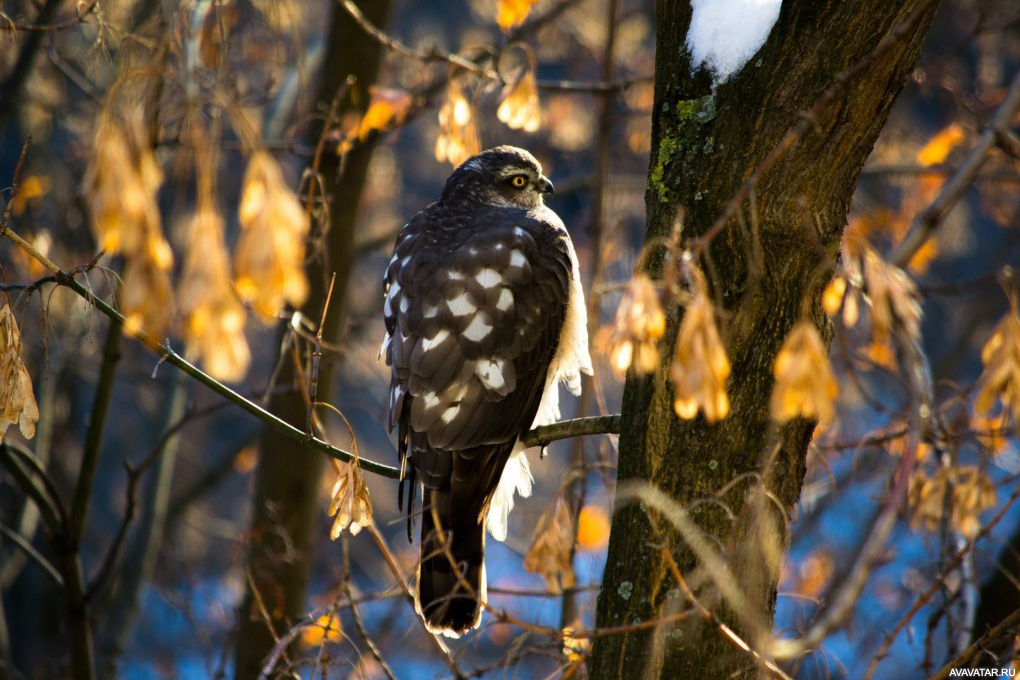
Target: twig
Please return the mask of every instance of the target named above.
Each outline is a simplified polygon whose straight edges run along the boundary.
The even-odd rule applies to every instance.
[[[910,415],[905,450],[892,475],[888,496],[876,515],[847,575],[829,598],[829,604],[817,617],[810,629],[797,639],[774,641],[771,650],[773,657],[780,659],[796,658],[815,648],[847,619],[855,607],[871,573],[884,554],[886,545],[897,522],[900,510],[907,497],[918,448],[923,440],[938,444],[942,430],[937,420],[929,363],[918,338],[912,336],[902,319],[894,315],[892,335],[896,343],[898,357],[911,391]]]
[[[936,593],[940,591],[945,580],[962,562],[966,554],[972,551],[978,542],[989,535],[991,531],[1005,515],[1020,497],[1020,485],[1018,485],[1010,497],[1003,505],[995,516],[985,526],[979,533],[970,540],[965,550],[961,551],[951,560],[946,564],[943,574],[932,583],[891,631],[887,633],[878,651],[873,655],[872,660],[864,676],[864,680],[869,680],[873,677],[878,665],[887,654],[889,649],[894,641],[923,606],[927,604]]]
[[[797,639],[789,640],[774,640],[769,653],[776,659],[790,659],[798,657],[815,648],[834,630],[840,626],[854,608],[871,572],[882,557],[886,544],[898,518],[899,510],[908,490],[910,475],[916,456],[917,447],[916,442],[912,442],[893,473],[894,484],[887,499],[876,515],[848,574],[826,608],[821,613],[811,628]]]
[[[504,84],[504,80],[496,70],[486,68],[473,61],[452,53],[442,50],[435,46],[422,50],[412,48],[390,35],[370,22],[352,0],[337,0],[344,9],[363,30],[385,47],[406,57],[426,63],[442,61],[497,83]],[[563,80],[542,80],[536,82],[537,87],[544,90],[583,93],[610,93],[624,90],[636,84],[652,82],[654,76],[645,75],[629,78],[614,79],[610,77],[597,82],[582,82]],[[534,21],[544,23],[553,17],[554,10]],[[534,26],[524,25],[521,30],[533,30]],[[564,9],[574,2],[563,2]]]
[[[1004,99],[990,125],[986,128],[957,171],[946,181],[937,197],[925,208],[916,214],[906,235],[889,257],[889,261],[899,267],[904,267],[938,227],[945,216],[971,184],[985,162],[992,147],[998,142],[1002,144],[1012,118],[1020,108],[1020,69],[1011,82]]]
[[[126,506],[116,534],[104,557],[101,566],[92,579],[91,583],[85,593],[84,598],[86,603],[90,602],[107,584],[112,578],[114,571],[114,567],[119,556],[137,505],[137,484],[140,474],[132,468],[129,462],[125,460],[124,464],[128,477],[128,481],[126,493]]]
[[[372,537],[395,579],[409,601],[413,600],[413,594],[405,579],[395,558],[373,520],[366,528],[368,532]],[[459,679],[466,677],[458,667],[449,650],[437,635],[428,630],[423,619],[415,614],[415,619],[420,623],[427,636],[454,676]]]
[[[388,680],[397,680],[389,665],[383,658],[379,649],[366,630],[357,606],[354,602],[352,580],[350,564],[349,536],[345,534],[342,539],[342,545],[344,569],[343,589],[349,604],[349,610],[358,633],[368,648],[373,657],[382,669]]]
[[[14,201],[19,190],[20,176],[27,154],[27,152],[32,140],[31,136],[28,136],[22,147],[13,175],[10,195],[1,220],[0,221],[0,237],[4,234],[9,226],[10,216]]]
[[[594,416],[571,419],[537,427],[529,431],[523,439],[524,445],[529,448],[539,446],[545,446],[554,441],[573,437],[602,434],[619,434],[621,416],[617,414],[605,416]]]
[[[762,664],[774,675],[786,680],[793,680],[772,661],[764,657],[747,642],[740,637],[734,630],[723,622],[698,599],[683,576],[676,561],[664,541],[660,551],[680,589],[688,600],[698,611],[704,619],[719,629],[720,633],[732,642],[739,648],[750,655],[758,662]],[[653,522],[651,530],[662,540],[661,533]]]
[[[52,32],[64,30],[78,25],[93,12],[98,4],[98,0],[91,0],[85,7],[78,9],[77,15],[74,19],[70,19],[54,24],[19,24],[14,22],[8,23],[0,23],[0,30],[19,32]],[[51,3],[58,6],[61,0],[57,0],[58,1]]]
[[[762,623],[751,615],[756,609],[750,606],[743,592],[723,559],[709,543],[691,519],[687,510],[674,499],[649,483],[635,481],[620,485],[617,492],[618,508],[627,503],[639,502],[660,513],[677,529],[692,551],[704,566],[708,575],[715,585],[734,613],[742,619],[741,623],[749,632],[753,639],[759,639],[763,631]]]
[[[696,240],[692,255],[698,258],[715,236],[721,232],[743,202],[748,199],[759,181],[787,152],[791,150],[810,128],[815,126],[820,114],[833,102],[840,93],[846,91],[853,80],[866,71],[886,52],[907,35],[915,23],[921,20],[935,0],[929,0],[922,4],[868,55],[848,69],[834,76],[832,84],[824,90],[809,110],[800,114],[797,120],[773,149],[748,177],[734,196],[727,202],[722,211],[708,230]]]
[[[501,82],[501,78],[496,71],[482,67],[475,63],[458,55],[446,52],[434,46],[427,50],[416,50],[393,38],[370,22],[352,0],[337,0],[344,9],[359,26],[376,40],[391,50],[407,57],[425,62],[443,61],[487,79]]]
[[[167,343],[161,344],[145,332],[140,330],[135,333],[136,338],[160,356],[161,360],[174,366],[232,403],[240,407],[283,435],[342,462],[352,462],[355,458],[353,454],[314,437],[309,440],[307,433],[295,427],[208,375],[178,354]],[[523,438],[527,447],[543,445],[555,440],[584,435],[608,433],[617,434],[619,430],[619,415],[588,419],[578,419],[559,422],[533,429]],[[10,239],[40,262],[55,275],[58,284],[68,287],[119,326],[123,326],[125,318],[104,300],[96,296],[71,275],[64,271],[12,230],[8,229],[0,234]],[[358,461],[363,470],[389,478],[399,478],[399,469],[362,458]]]
[[[1012,628],[1020,623],[1020,609],[1013,612],[976,640],[962,652],[942,667],[938,672],[931,676],[928,680],[944,680],[950,676],[953,669],[962,668],[978,655],[990,641],[994,640],[1004,635]]]
[[[75,488],[67,530],[69,538],[76,544],[82,535],[87,516],[101,449],[102,435],[107,413],[112,396],[116,367],[120,357],[120,342],[123,335],[123,326],[117,323],[110,323],[104,345],[100,372],[92,407],[90,420],[83,449],[82,459]]]
[[[4,524],[0,522],[0,532],[15,544],[19,548],[31,559],[39,565],[44,571],[48,575],[53,579],[58,586],[63,587],[64,583],[62,577],[56,568],[23,537],[17,532],[9,528]]]
[[[66,514],[45,471],[33,466],[34,457],[10,442],[1,442],[0,447],[0,461],[4,462],[19,485],[38,507],[48,529],[56,536],[61,533],[66,522]],[[38,475],[42,481],[42,486],[33,478],[32,473]]]
[[[252,596],[259,613],[271,635],[274,641],[276,648],[280,648],[282,656],[289,666],[290,662],[286,650],[289,645],[283,644],[280,637],[274,627],[270,616],[250,568],[246,568],[245,573]],[[271,662],[277,657],[273,656],[270,660]]]

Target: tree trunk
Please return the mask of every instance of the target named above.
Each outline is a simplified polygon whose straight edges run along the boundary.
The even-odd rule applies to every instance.
[[[313,554],[314,532],[323,525],[326,509],[321,492],[324,456],[270,429],[262,436],[248,564],[248,569],[263,598],[277,636],[305,613],[307,584]],[[337,273],[330,308],[323,330],[323,341],[339,345],[344,325],[347,282],[353,261],[357,211],[375,141],[369,141],[349,152],[341,173],[339,158],[331,149],[324,152],[320,169],[326,190],[330,192],[331,220],[322,257],[309,266],[310,295],[302,311],[314,321],[320,320],[332,272]],[[368,85],[374,82],[383,52],[378,42],[366,35],[337,2],[334,7],[327,54],[323,65],[319,99],[321,109],[326,111],[349,74],[355,76],[362,109],[368,106]],[[240,613],[235,676],[238,680],[257,678],[264,662],[274,644],[273,634],[256,608],[250,583]],[[296,427],[305,428],[307,410],[300,390],[274,396],[268,409]],[[330,401],[332,384],[339,357],[326,355],[320,368],[317,400]],[[359,1],[365,16],[376,26],[385,26],[391,4],[390,0]],[[296,380],[291,359],[285,356],[278,384],[291,385]]]
[[[906,78],[914,66],[938,0],[787,0],[766,44],[743,70],[712,92],[710,76],[702,69],[692,75],[685,39],[691,16],[690,3],[659,0],[652,152],[648,185],[646,245],[676,237],[689,244],[705,234],[745,182],[799,122],[804,133],[765,170],[698,263],[708,278],[713,298],[722,305],[720,321],[733,371],[727,385],[732,410],[725,420],[710,426],[701,415],[689,422],[673,415],[668,350],[659,376],[628,379],[624,394],[618,477],[622,488],[633,480],[645,480],[690,509],[690,516],[711,545],[720,550],[747,603],[738,613],[713,593],[693,551],[661,513],[631,504],[616,508],[596,621],[600,627],[624,626],[690,608],[671,570],[671,559],[716,617],[753,645],[770,632],[780,565],[788,535],[787,524],[804,480],[806,450],[816,423],[799,419],[779,428],[768,417],[775,355],[793,325],[807,314],[828,337],[832,335],[818,300],[838,256],[841,237],[858,176]],[[638,629],[597,639],[590,662],[593,678],[754,678],[760,673],[751,656],[722,634],[719,625],[695,613],[670,625]],[[683,310],[673,307],[662,347],[672,349]],[[663,277],[662,254],[647,259],[650,275]],[[810,126],[799,115],[814,108]],[[693,501],[715,499],[692,508]]]

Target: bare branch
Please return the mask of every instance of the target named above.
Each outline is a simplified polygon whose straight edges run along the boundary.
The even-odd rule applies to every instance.
[[[904,267],[940,225],[947,214],[956,204],[964,192],[972,183],[987,159],[990,151],[996,143],[1009,142],[1008,127],[1014,115],[1020,108],[1020,70],[1015,75],[1000,107],[991,123],[985,130],[960,167],[947,181],[934,201],[915,216],[905,237],[891,254],[889,260],[897,266]]]
[[[55,24],[19,24],[15,22],[4,23],[0,23],[0,30],[19,32],[52,32],[64,30],[81,24],[88,16],[92,14],[98,4],[98,0],[91,0],[87,5],[78,9],[75,18],[66,20]],[[56,0],[50,3],[55,6],[60,4],[60,0]]]

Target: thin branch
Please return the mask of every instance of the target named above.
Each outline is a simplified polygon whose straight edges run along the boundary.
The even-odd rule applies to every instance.
[[[0,522],[0,532],[15,544],[19,548],[31,559],[39,565],[55,582],[58,586],[63,587],[63,579],[57,569],[23,537],[17,532],[11,529],[4,524]]]
[[[717,628],[723,636],[752,657],[774,675],[785,680],[793,680],[771,660],[764,657],[747,642],[740,637],[733,629],[722,621],[698,599],[682,574],[677,563],[665,542],[661,533],[655,523],[650,523],[653,532],[659,540],[663,541],[660,550],[674,579],[686,598],[698,611],[705,620]]]
[[[955,174],[946,181],[937,197],[925,208],[916,214],[906,235],[890,256],[889,261],[899,267],[904,267],[940,225],[946,215],[957,203],[965,190],[971,185],[987,159],[990,151],[997,142],[1008,139],[1006,132],[1013,117],[1020,108],[1020,69],[1011,82],[1003,101],[991,123],[984,131]]]
[[[413,594],[404,576],[396,559],[373,520],[366,528],[386,562],[394,578],[404,593],[407,600],[413,602]],[[415,614],[415,619],[420,623],[428,638],[445,662],[455,678],[465,678],[464,674],[458,667],[449,650],[438,635],[429,631],[422,617]]]
[[[76,483],[67,530],[68,538],[76,544],[82,535],[89,508],[101,446],[103,430],[112,395],[116,369],[120,356],[120,344],[123,333],[122,324],[110,323],[103,350],[99,379],[93,401],[90,420],[83,449],[83,454]]]
[[[295,427],[213,378],[179,355],[166,343],[160,344],[151,336],[140,330],[135,333],[136,338],[160,356],[161,360],[172,365],[226,399],[246,411],[285,436],[342,462],[351,462],[356,459],[353,454],[314,437],[309,438],[307,433]],[[545,445],[552,441],[576,436],[607,433],[615,434],[619,433],[619,415],[588,419],[577,419],[535,428],[526,435],[524,441],[527,446]],[[9,229],[3,229],[0,234],[9,238],[53,273],[58,284],[70,288],[118,326],[124,326],[125,318],[108,303],[95,295],[68,273],[64,271],[17,234]],[[395,479],[399,477],[400,469],[362,458],[358,462],[364,471]]]
[[[120,554],[137,505],[137,483],[141,473],[133,469],[129,462],[125,461],[124,465],[128,475],[128,481],[126,493],[126,506],[116,534],[105,555],[101,566],[94,576],[84,595],[85,603],[90,602],[107,584],[112,578],[116,562]]]
[[[458,55],[446,52],[434,46],[426,50],[419,50],[411,48],[383,31],[370,22],[352,0],[337,0],[347,13],[362,29],[376,40],[389,49],[407,57],[424,62],[443,61],[487,79],[501,82],[501,78],[496,71],[482,67],[475,63]]]
[[[349,610],[358,633],[368,648],[372,656],[382,669],[388,680],[397,680],[389,665],[382,656],[377,644],[372,639],[368,633],[361,616],[358,607],[354,602],[352,578],[350,564],[349,536],[345,534],[342,539],[342,544],[344,571],[343,589],[349,604]]]
[[[86,6],[77,10],[77,14],[74,19],[70,19],[54,24],[19,24],[15,22],[5,23],[0,23],[0,30],[19,32],[37,32],[42,33],[59,31],[74,27],[82,23],[96,8],[98,4],[98,0],[91,0]],[[60,5],[60,0],[57,0],[51,4]]]
[[[441,61],[475,74],[481,77],[501,84],[505,84],[503,79],[496,70],[486,68],[473,61],[433,46],[426,49],[414,49],[384,31],[370,22],[352,0],[337,0],[344,9],[362,29],[381,44],[393,51],[406,57],[426,63]],[[630,78],[608,79],[596,82],[582,82],[563,80],[545,80],[537,81],[536,86],[543,90],[592,94],[621,91],[637,84],[653,82],[653,75],[644,75]],[[554,10],[535,20],[535,24],[544,23],[559,13]],[[533,30],[535,26],[527,25],[520,30]],[[564,9],[574,3],[564,1]]]
[[[1020,609],[1013,612],[976,640],[960,654],[948,662],[942,669],[932,676],[928,680],[944,680],[952,675],[951,670],[961,668],[970,663],[986,646],[990,642],[1008,633],[1012,634],[1011,629],[1020,624]]]
[[[545,446],[552,442],[557,440],[589,435],[606,434],[619,434],[621,417],[618,413],[613,415],[585,417],[561,421],[547,425],[537,427],[528,432],[522,441],[526,447]]]
[[[1020,497],[1020,485],[1018,485],[1010,497],[1003,505],[995,516],[983,527],[981,531],[968,542],[966,549],[961,551],[945,565],[942,573],[915,602],[908,612],[903,616],[897,624],[885,637],[878,651],[872,656],[872,660],[864,676],[864,680],[871,680],[880,662],[887,654],[894,641],[922,607],[926,605],[936,593],[940,591],[946,578],[961,564],[967,553],[973,551],[978,542],[987,537]]]
[[[617,506],[637,502],[663,515],[677,530],[705,568],[707,573],[734,613],[739,616],[743,625],[755,640],[761,639],[764,633],[763,622],[751,614],[757,610],[748,604],[747,599],[724,560],[701,533],[699,529],[691,519],[688,511],[673,498],[648,482],[633,482],[622,483],[617,490]]]
[[[890,49],[909,34],[915,24],[921,20],[935,0],[929,0],[920,6],[868,55],[848,69],[834,76],[831,85],[824,90],[809,110],[800,114],[797,120],[773,149],[748,177],[737,192],[726,204],[714,223],[696,242],[693,254],[697,259],[709,244],[723,229],[739,208],[751,195],[758,182],[786,153],[795,147],[797,143],[817,122],[821,113],[834,103],[838,95],[847,91],[854,79],[863,74]]]
[[[59,535],[63,530],[66,514],[60,504],[59,499],[53,492],[50,481],[45,474],[28,463],[34,459],[31,455],[9,442],[2,442],[0,446],[0,460],[9,470],[21,487],[37,506],[49,530],[55,535]],[[42,481],[42,485],[33,478],[32,473],[39,475]]]

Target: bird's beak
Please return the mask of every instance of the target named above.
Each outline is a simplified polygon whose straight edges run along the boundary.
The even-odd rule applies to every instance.
[[[554,185],[548,178],[543,175],[540,178],[538,182],[538,191],[543,194],[554,194]]]

